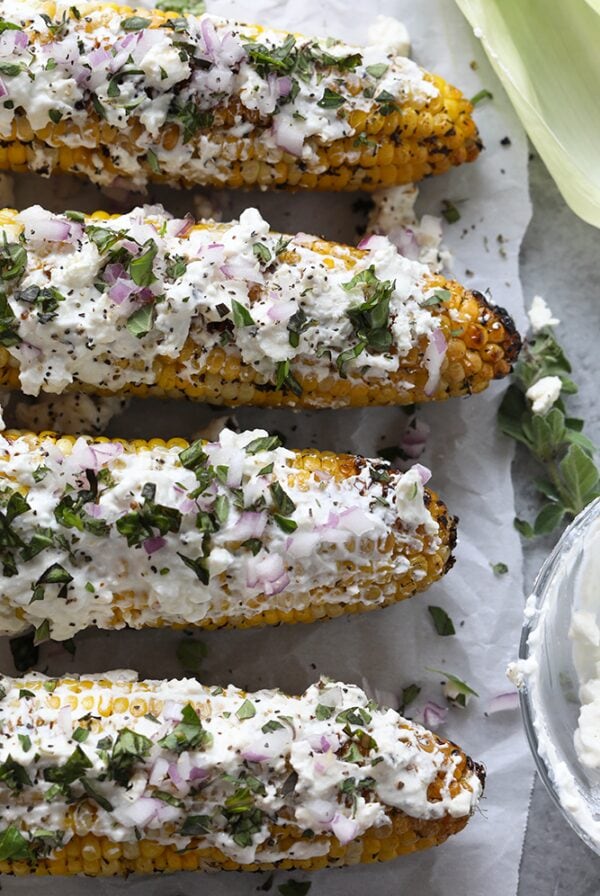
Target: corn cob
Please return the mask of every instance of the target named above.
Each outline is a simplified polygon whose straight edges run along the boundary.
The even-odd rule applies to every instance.
[[[297,867],[309,870],[384,860],[439,844],[465,826],[483,790],[484,770],[453,744],[371,702],[360,688],[323,679],[297,699],[272,690],[249,695],[234,688],[206,688],[194,681],[136,681],[134,674],[121,672],[105,677],[50,679],[34,673],[21,681],[0,677],[3,696],[0,706],[0,802],[5,806],[0,823],[0,873],[111,875],[183,870],[267,870]]]
[[[56,2],[0,0],[0,15],[20,28],[5,36],[7,68],[0,131],[0,167],[49,175],[55,171],[73,172],[105,185],[125,176],[140,189],[150,180],[177,185],[205,184],[233,187],[284,187],[331,190],[370,189],[415,181],[476,158],[481,147],[470,104],[456,88],[382,47],[359,48],[267,30],[207,16],[185,16],[109,4]]]
[[[38,638],[64,639],[91,624],[103,628],[198,625],[207,628],[310,621],[382,606],[413,595],[441,577],[451,565],[456,523],[440,500],[422,487],[429,474],[419,465],[403,475],[382,462],[312,450],[289,452],[261,429],[239,434],[224,429],[216,442],[188,444],[181,439],[128,442],[7,432],[0,440],[0,463],[2,540],[0,554],[4,575],[0,589],[0,631],[11,632],[35,624]]]
[[[353,249],[301,234],[291,237],[273,234],[255,209],[246,210],[238,222],[223,225],[171,219],[160,207],[137,209],[127,216],[56,216],[35,206],[19,214],[9,210],[0,213],[6,244],[0,247],[0,273],[7,295],[0,298],[0,387],[21,388],[27,393],[61,392],[70,387],[99,394],[165,395],[232,405],[319,407],[406,404],[480,392],[495,378],[507,375],[521,343],[509,316],[477,294],[430,272],[427,267],[400,255],[384,237],[369,237],[367,249]]]

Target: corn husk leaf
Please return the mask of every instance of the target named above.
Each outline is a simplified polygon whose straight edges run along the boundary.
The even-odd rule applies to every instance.
[[[600,78],[600,0],[455,0],[478,35],[529,136],[548,168],[564,198],[577,215],[600,228],[600,104],[598,97]]]

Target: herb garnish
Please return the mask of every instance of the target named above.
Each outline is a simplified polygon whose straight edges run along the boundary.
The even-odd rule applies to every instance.
[[[145,759],[153,745],[152,741],[148,738],[127,728],[123,728],[119,733],[113,747],[108,763],[108,770],[110,777],[122,786],[127,786],[136,761]]]
[[[452,620],[443,608],[429,605],[428,609],[433,621],[437,634],[441,636],[448,636],[456,634],[456,631]]]
[[[182,709],[182,719],[170,734],[158,741],[159,746],[177,753],[181,753],[189,749],[206,749],[212,742],[212,735],[205,730],[199,717],[192,705],[188,704]]]
[[[600,473],[594,461],[595,445],[582,433],[583,421],[568,415],[562,396],[577,392],[577,387],[570,377],[571,365],[549,326],[526,343],[515,366],[511,383],[500,406],[498,420],[502,432],[524,445],[543,470],[543,476],[534,480],[535,488],[546,500],[534,522],[515,520],[515,526],[522,535],[527,538],[552,532],[566,518],[572,518],[582,511],[592,500],[600,495]],[[562,384],[561,393],[554,405],[545,414],[534,414],[525,393],[535,383],[546,376],[558,376]]]

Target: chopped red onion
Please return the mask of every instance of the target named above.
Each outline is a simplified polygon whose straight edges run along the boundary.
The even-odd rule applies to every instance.
[[[136,291],[137,287],[130,279],[118,279],[108,291],[108,296],[115,304],[120,305],[129,299],[132,294]]]
[[[440,706],[432,701],[428,701],[423,708],[423,717],[424,725],[428,728],[435,728],[441,725],[445,722],[448,711],[448,709]]]
[[[250,762],[254,762],[259,763],[264,761],[269,758],[266,754],[255,751],[251,749],[244,749],[241,754],[244,759]]]
[[[168,765],[168,775],[170,779],[176,787],[176,788],[180,790],[185,787],[185,782],[179,771],[178,766],[176,762],[173,762]]]
[[[240,41],[230,32],[226,32],[221,40],[221,44],[219,54],[220,61],[226,66],[231,67],[242,61],[247,55]]]
[[[349,843],[357,834],[358,830],[358,826],[357,822],[340,813],[336,813],[331,822],[331,829],[334,834],[342,845]]]
[[[175,233],[175,236],[181,238],[186,236],[194,227],[196,222],[194,217],[189,212],[182,221],[178,222],[179,226]]]
[[[214,24],[212,22],[209,17],[203,16],[201,21],[200,28],[205,47],[205,56],[214,62],[216,53],[219,47],[219,41]]]
[[[8,93],[6,86],[1,78],[0,79],[0,98],[6,96]]]
[[[13,31],[12,33],[14,36],[15,46],[24,49],[28,46],[28,38],[27,34],[23,31]]]
[[[95,457],[96,463],[99,467],[110,462],[120,456],[124,453],[124,446],[119,442],[96,442],[90,445],[90,448]]]
[[[242,259],[235,262],[228,262],[220,267],[221,271],[227,279],[245,280],[250,282],[262,284],[264,281],[264,276],[257,266],[249,262],[244,262]]]
[[[144,549],[148,555],[150,555],[156,552],[165,546],[167,542],[165,538],[161,536],[154,536],[148,538],[143,541],[143,545]]]
[[[413,470],[417,473],[423,486],[430,480],[432,475],[430,470],[426,467],[416,462],[411,468]]]
[[[297,309],[296,303],[292,301],[282,301],[278,298],[269,307],[267,311],[267,316],[275,322],[289,321],[291,317]]]
[[[292,89],[292,79],[287,76],[279,77],[277,82],[278,88],[279,96],[283,97],[287,97],[290,93]]]
[[[190,771],[189,779],[190,781],[203,780],[209,777],[209,772],[205,769],[197,767],[192,767]]]
[[[114,284],[118,279],[127,277],[125,267],[119,263],[114,263],[107,265],[104,271],[104,280],[110,285]]]
[[[169,766],[169,762],[163,756],[156,759],[149,778],[149,783],[154,786],[161,784],[168,772]]]
[[[378,249],[387,248],[389,245],[389,240],[384,236],[372,234],[365,238],[359,243],[358,248],[365,249],[369,251],[375,251]]]
[[[419,420],[414,420],[406,430],[401,439],[399,445],[403,452],[411,459],[415,459],[421,456],[425,447],[430,430],[430,427],[425,423]]]
[[[392,229],[387,235],[388,240],[394,245],[403,256],[412,260],[418,259],[419,255],[419,245],[413,230],[407,227],[398,227]]]
[[[258,585],[273,584],[278,583],[280,578],[285,577],[285,568],[283,560],[279,554],[268,554],[264,551],[256,557],[249,558],[247,565],[247,581],[248,587],[253,588]],[[272,594],[278,593],[277,591],[268,592]]]
[[[490,700],[488,707],[488,713],[493,714],[504,711],[515,711],[519,706],[519,697],[517,691],[512,691],[499,694]]]
[[[95,68],[102,65],[103,63],[112,58],[110,53],[105,49],[100,47],[89,53],[88,58],[91,65]]]
[[[265,512],[243,511],[235,525],[225,532],[229,539],[237,541],[245,541],[250,538],[260,538],[264,531],[267,521],[267,516]]]

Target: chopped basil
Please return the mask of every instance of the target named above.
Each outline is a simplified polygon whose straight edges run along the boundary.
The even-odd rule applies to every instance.
[[[15,668],[20,672],[26,672],[38,662],[39,651],[34,644],[34,636],[32,632],[24,635],[15,637],[9,640],[9,644]]]
[[[172,794],[166,791],[154,789],[152,793],[153,797],[175,807],[179,808],[183,807],[183,802]]]
[[[158,251],[158,247],[156,243],[153,239],[148,239],[144,244],[145,250],[143,253],[133,258],[129,265],[129,273],[134,283],[141,287],[149,287],[156,279],[153,270],[153,263]]]
[[[432,668],[428,668],[428,671],[441,675],[445,680],[447,685],[457,692],[456,696],[450,696],[446,693],[446,698],[449,702],[460,706],[465,707],[469,696],[479,697],[479,694],[465,682],[453,674],[439,669]]]
[[[16,826],[11,825],[0,834],[0,861],[15,860],[29,860],[32,856],[28,842],[20,832]]]
[[[261,243],[254,243],[252,247],[254,254],[261,264],[267,265],[271,262],[272,258],[271,252],[267,246]]]
[[[161,170],[159,162],[156,154],[153,150],[149,149],[146,153],[146,160],[150,168],[153,172],[157,174],[161,174]]]
[[[43,770],[43,774],[44,780],[55,784],[66,785],[70,785],[83,776],[86,770],[92,768],[93,764],[89,758],[78,745],[64,765],[56,767],[48,767]]]
[[[281,441],[277,435],[272,436],[260,437],[251,441],[245,446],[245,450],[248,455],[254,455],[262,451],[268,451],[273,450],[281,446]]]
[[[280,389],[289,390],[299,397],[302,393],[302,387],[291,371],[289,359],[283,361],[277,362],[275,382],[276,389]]]
[[[184,836],[200,836],[210,831],[212,818],[207,815],[190,815],[185,820],[180,830],[180,834]]]
[[[380,79],[385,75],[389,68],[389,65],[384,63],[380,63],[366,66],[366,72],[372,77],[376,79]]]
[[[20,792],[26,786],[30,786],[32,782],[25,768],[18,763],[9,755],[5,761],[0,766],[0,780],[10,791]]]
[[[7,62],[2,62],[0,65],[0,74],[7,76],[12,77],[18,76],[21,72],[23,70],[21,65]]]
[[[154,305],[145,305],[133,312],[127,320],[126,325],[127,330],[134,336],[139,339],[147,335],[153,327],[154,317]]]
[[[299,308],[290,318],[288,322],[287,327],[289,334],[289,342],[292,347],[298,348],[300,335],[309,328],[315,325],[316,321],[309,319],[302,308]]]
[[[169,260],[165,267],[166,275],[171,281],[175,281],[184,275],[187,270],[187,264],[184,258],[178,255],[168,256]]]
[[[322,704],[317,704],[315,712],[315,717],[319,720],[323,721],[328,719],[332,717],[335,711],[334,707],[330,707]]]
[[[401,698],[401,703],[399,711],[402,715],[407,707],[415,701],[421,691],[421,687],[413,683],[403,688]]]
[[[131,32],[136,32],[149,27],[151,23],[150,19],[137,16],[132,16],[121,21],[121,28],[126,31]]]
[[[235,714],[239,720],[244,720],[252,718],[256,715],[256,709],[254,705],[250,700],[246,699],[237,710]]]
[[[238,327],[242,327],[254,325],[255,322],[249,310],[237,300],[232,300],[232,314],[234,325]]]
[[[362,707],[351,707],[337,714],[336,718],[336,722],[341,722],[353,725],[365,726],[369,724],[372,718],[369,712]]]
[[[81,743],[85,742],[90,734],[89,729],[79,726],[74,730],[72,737],[76,742]]]
[[[50,639],[51,635],[50,621],[45,618],[35,630],[34,637],[34,645],[38,645]]]
[[[250,538],[243,542],[242,541],[242,546],[250,550],[255,557],[258,554],[262,547],[262,541],[258,538]]]
[[[27,689],[20,689],[19,692],[19,699],[28,699],[35,698],[35,695],[31,690]]]
[[[73,581],[73,577],[60,563],[56,563],[48,567],[36,581],[36,585],[45,584],[68,584]]]
[[[471,105],[475,106],[485,99],[493,100],[493,94],[488,90],[484,88],[474,95],[470,100]]]
[[[279,482],[274,482],[269,485],[269,490],[271,494],[276,512],[286,517],[295,511],[296,505],[283,489]]]
[[[278,256],[284,252],[287,248],[291,242],[291,238],[287,238],[283,236],[279,236],[274,249],[274,255]]]
[[[444,199],[442,202],[442,206],[441,213],[444,218],[449,224],[456,223],[461,217],[460,213],[454,204],[449,199]]]
[[[447,301],[451,298],[451,293],[449,290],[440,288],[433,291],[433,295],[424,300],[422,304],[423,307],[435,307],[440,305]]]
[[[193,470],[207,460],[207,456],[203,448],[203,444],[201,440],[197,440],[179,453],[178,458],[181,465],[186,468]]]
[[[19,322],[8,302],[7,296],[0,292],[0,345],[7,347],[19,345],[22,341],[18,332]]]
[[[284,517],[278,514],[273,515],[274,520],[283,532],[289,534],[293,532],[297,529],[298,525],[295,521]]]
[[[184,14],[197,16],[202,14],[205,10],[205,4],[204,0],[160,0],[155,4],[155,8],[167,12],[175,12],[182,15]],[[183,20],[186,25],[188,23]]]
[[[500,576],[507,574],[509,570],[508,566],[503,562],[499,562],[494,564],[490,564],[493,571],[495,575]]]
[[[270,733],[276,730],[283,729],[284,727],[279,721],[275,720],[270,720],[261,727],[261,731],[266,734]]]
[[[197,712],[190,703],[182,709],[181,720],[173,730],[173,731],[157,743],[166,750],[172,750],[176,753],[182,753],[188,750],[204,750],[212,744],[212,735],[204,727]]]
[[[317,106],[324,108],[338,108],[343,105],[346,101],[344,97],[328,88],[325,88],[322,98],[317,102]]]
[[[179,121],[183,131],[183,143],[186,144],[195,137],[199,130],[210,127],[213,121],[213,112],[206,110],[200,110],[194,102],[191,100],[183,106],[174,106],[172,117]]]
[[[23,276],[27,263],[27,253],[24,247],[19,243],[10,243],[7,241],[6,232],[3,232],[3,244],[0,250],[0,279],[6,281],[19,280]]]
[[[386,116],[392,114],[394,111],[398,111],[398,107],[396,97],[395,97],[387,91],[381,91],[375,98],[375,102],[379,103],[379,114]]]
[[[456,631],[453,623],[451,619],[444,609],[440,607],[429,605],[428,609],[433,621],[437,634],[441,636],[446,636],[455,635]]]
[[[31,739],[28,735],[18,734],[18,738],[22,748],[24,752],[28,752],[32,747],[32,743]]]
[[[187,567],[193,571],[202,584],[208,585],[210,578],[207,559],[203,557],[195,558],[195,559],[177,552],[177,554]]]
[[[109,776],[122,786],[126,786],[129,782],[136,761],[145,759],[152,748],[153,744],[151,740],[143,735],[124,727],[119,733],[113,747],[108,763]]]
[[[114,807],[111,803],[98,789],[95,783],[93,783],[86,778],[82,778],[80,782],[87,796],[108,812],[113,812]]]

